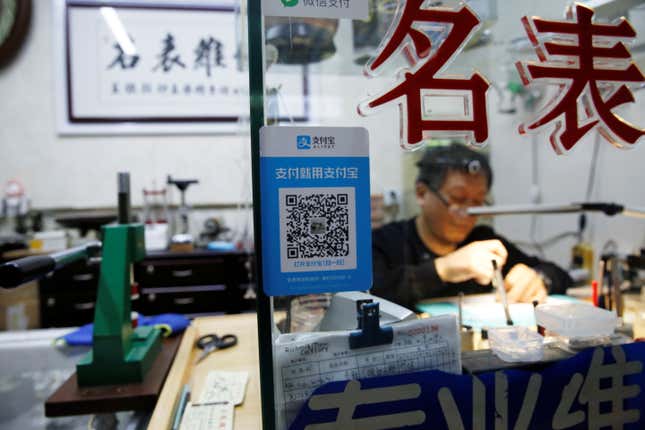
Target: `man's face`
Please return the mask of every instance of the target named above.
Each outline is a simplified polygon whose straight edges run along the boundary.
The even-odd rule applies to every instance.
[[[453,170],[447,172],[444,182],[437,192],[449,203],[449,207],[432,191],[424,183],[417,183],[416,188],[417,199],[425,225],[430,229],[432,234],[438,239],[446,243],[457,244],[463,241],[473,228],[477,217],[465,215],[464,210],[466,206],[480,206],[484,203],[488,190],[486,176],[482,173],[474,174]]]

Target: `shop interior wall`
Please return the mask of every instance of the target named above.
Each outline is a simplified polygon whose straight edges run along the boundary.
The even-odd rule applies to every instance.
[[[201,184],[191,186],[187,194],[189,203],[229,207],[251,201],[248,125],[240,124],[241,134],[216,136],[210,135],[96,136],[58,136],[56,128],[54,54],[52,1],[33,1],[32,24],[26,41],[18,55],[8,66],[0,70],[0,184],[4,185],[9,179],[16,178],[22,182],[34,208],[41,209],[69,208],[84,209],[114,207],[116,203],[116,172],[130,171],[133,205],[142,205],[142,188],[163,185],[168,174],[178,178],[197,178]],[[216,214],[228,216],[231,222],[237,222],[235,210],[219,210]],[[171,189],[171,202],[179,203],[179,191]]]

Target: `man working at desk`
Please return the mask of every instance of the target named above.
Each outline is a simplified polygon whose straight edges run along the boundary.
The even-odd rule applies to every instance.
[[[555,265],[527,255],[487,226],[475,226],[476,217],[467,215],[467,207],[483,205],[492,182],[492,172],[486,157],[462,145],[453,143],[449,146],[429,148],[419,163],[419,170],[415,190],[421,214],[409,220],[390,223],[373,232],[374,283],[371,293],[412,309],[421,299],[456,295],[461,291],[466,294],[492,292],[490,284],[494,274],[492,259],[502,268],[509,301],[522,301],[543,300],[548,293],[563,293],[573,283],[568,274]]]

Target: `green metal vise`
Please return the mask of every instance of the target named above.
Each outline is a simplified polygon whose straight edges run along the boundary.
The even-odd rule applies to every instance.
[[[93,334],[93,349],[77,365],[77,378],[79,386],[107,385],[142,382],[145,376],[161,349],[161,330],[149,326],[133,329],[131,319],[131,264],[143,260],[145,252],[144,226],[140,224],[131,224],[129,213],[129,177],[127,173],[119,173],[119,224],[102,227],[103,241],[101,267],[98,294],[95,311]]]

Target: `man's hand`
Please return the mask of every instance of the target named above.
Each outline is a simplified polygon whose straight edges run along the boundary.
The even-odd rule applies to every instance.
[[[547,298],[547,290],[541,277],[535,270],[523,264],[515,264],[507,275],[504,281],[507,292],[507,297],[509,302],[531,302],[535,300],[542,302]]]
[[[498,239],[473,242],[446,255],[435,259],[435,267],[440,278],[445,282],[463,282],[472,279],[482,285],[487,285],[491,282],[494,272],[492,264],[492,260],[496,261],[498,266],[501,267],[505,264],[507,257],[507,250]]]

